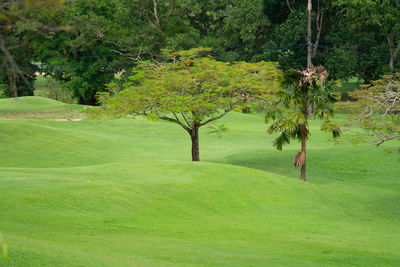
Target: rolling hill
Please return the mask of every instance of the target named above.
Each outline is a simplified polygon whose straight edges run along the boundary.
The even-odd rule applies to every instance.
[[[308,183],[298,181],[299,172],[290,165],[300,146],[295,142],[280,153],[270,145],[273,137],[266,135],[262,115],[233,113],[220,121],[229,129],[221,138],[203,129],[200,136],[200,163],[190,162],[190,139],[184,131],[174,124],[149,121],[144,118],[109,120],[54,121],[38,119],[0,120],[0,230],[8,244],[10,258],[7,263],[0,261],[0,265],[13,266],[400,266],[400,164],[396,155],[382,153],[386,147],[378,148],[367,145],[335,145],[327,141],[329,136],[319,132],[319,122],[312,122],[312,133],[308,147]],[[82,110],[80,106],[72,106],[36,97],[18,99],[23,105],[11,100],[0,100],[0,113],[31,112],[54,110]]]

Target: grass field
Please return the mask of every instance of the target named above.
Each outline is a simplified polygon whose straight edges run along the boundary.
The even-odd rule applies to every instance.
[[[350,98],[349,93],[360,87],[360,85],[362,85],[364,81],[363,80],[356,77],[354,77],[347,80],[348,81],[343,81],[341,82],[341,86],[336,88],[336,90],[340,92],[342,100],[346,100],[344,101],[350,100]]]
[[[83,114],[84,106],[72,104],[66,104],[52,99],[41,97],[31,97],[9,98],[0,99],[0,119],[75,119],[84,117]]]
[[[174,124],[148,121],[142,118],[98,121],[0,120],[0,230],[8,243],[10,260],[6,263],[0,260],[0,266],[400,266],[400,165],[397,155],[383,153],[385,146],[377,148],[369,145],[335,145],[327,141],[329,136],[319,132],[319,122],[312,122],[308,151],[308,183],[298,181],[299,171],[290,165],[299,147],[297,141],[280,153],[270,145],[273,137],[266,135],[261,115],[248,115],[232,113],[221,121],[229,130],[220,137],[207,133],[207,127],[200,134],[200,155],[202,162],[194,163],[190,162],[190,139],[184,131]],[[19,98],[20,102],[0,102],[0,113],[15,111],[28,107],[34,111],[52,109],[54,102],[43,103],[41,98]]]

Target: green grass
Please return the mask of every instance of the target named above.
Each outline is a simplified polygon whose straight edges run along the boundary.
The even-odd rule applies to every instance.
[[[341,94],[342,96],[342,100],[348,100],[350,99],[349,94],[351,92],[358,88],[363,84],[363,80],[358,78],[359,77],[353,77],[346,81],[342,81],[341,84],[341,86],[336,88]]]
[[[400,166],[397,155],[383,154],[385,147],[337,145],[327,142],[328,136],[319,131],[319,122],[311,122],[311,136],[308,146],[308,183],[298,181],[299,171],[291,167],[291,161],[300,147],[296,141],[280,153],[271,147],[272,136],[266,135],[261,115],[247,115],[232,112],[220,122],[230,129],[221,138],[207,133],[207,128],[201,130],[200,150],[202,162],[194,163],[190,161],[190,138],[180,127],[169,123],[148,121],[142,118],[99,121],[86,120],[73,122],[38,120],[0,120],[0,229],[9,246],[9,263],[0,262],[0,266],[400,266]],[[0,111],[4,105],[0,100]]]
[[[78,118],[82,117],[81,111],[83,111],[83,106],[79,105],[75,105],[67,104],[51,99],[37,96],[33,97],[29,95],[28,97],[8,98],[0,99],[0,119],[65,119]]]

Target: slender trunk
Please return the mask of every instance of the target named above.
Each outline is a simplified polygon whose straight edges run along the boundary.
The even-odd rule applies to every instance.
[[[191,135],[192,147],[192,161],[200,161],[199,152],[199,126],[195,124],[190,134]]]
[[[304,123],[303,122],[301,132],[302,136],[301,151],[305,156],[304,163],[301,168],[301,174],[300,179],[304,181],[306,181],[306,145],[307,133],[306,124]]]
[[[395,45],[394,38],[393,34],[389,34],[388,33],[387,38],[389,49],[390,58],[389,65],[391,70],[394,70],[394,64],[397,57],[397,55],[400,50],[400,44]]]
[[[321,35],[324,18],[323,8],[324,7],[320,6],[320,2],[318,0],[317,11],[318,9],[315,22],[316,26],[316,36],[315,41],[312,52],[312,58],[314,58],[317,52]]]
[[[16,84],[16,80],[14,75],[13,73],[9,73],[7,74],[8,78],[8,82],[9,86],[12,90],[13,97],[17,98],[18,96],[18,89]]]
[[[394,51],[393,46],[394,38],[392,34],[388,34],[387,37],[388,44],[389,48],[390,58],[389,66],[391,70],[394,70]]]
[[[311,16],[312,4],[311,0],[308,0],[308,4],[307,8],[308,14],[307,33],[307,67],[309,67],[312,63],[311,58],[312,60],[312,52],[313,52],[311,36]]]
[[[307,116],[308,120],[311,120],[312,118],[313,113],[314,109],[314,101],[312,101],[309,105],[307,111]]]
[[[310,0],[308,0],[308,4],[307,8],[308,14],[307,33],[307,68],[311,66],[312,64],[313,51],[312,42],[312,36],[311,19],[312,5],[312,1]],[[311,103],[308,108],[307,116],[309,120],[311,118],[314,106],[314,103]]]
[[[389,65],[391,70],[394,70],[394,59],[392,53],[390,56],[390,60]]]

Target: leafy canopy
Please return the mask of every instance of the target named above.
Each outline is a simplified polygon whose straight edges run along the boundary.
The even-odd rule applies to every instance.
[[[276,63],[266,62],[251,63],[241,62],[233,63],[219,62],[210,57],[200,57],[210,50],[202,48],[197,48],[188,51],[174,52],[164,51],[165,56],[170,60],[166,63],[158,64],[151,62],[141,62],[136,67],[130,83],[126,84],[121,92],[100,94],[99,100],[105,103],[104,111],[115,115],[140,114],[155,118],[173,121],[179,124],[188,131],[194,126],[202,126],[221,117],[232,110],[254,101],[269,99],[273,91],[278,88],[277,77],[279,73]]]

